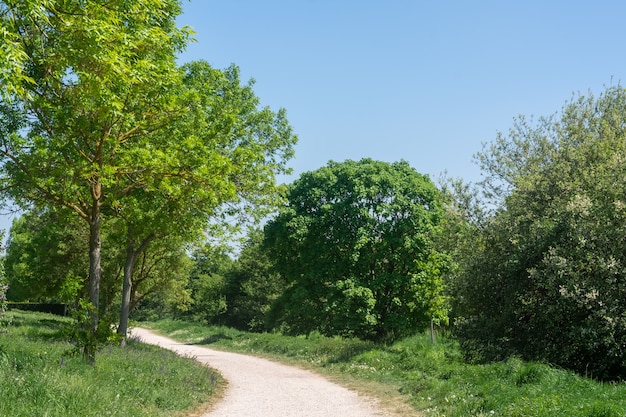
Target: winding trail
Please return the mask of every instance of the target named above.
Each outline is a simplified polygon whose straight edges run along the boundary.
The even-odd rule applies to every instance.
[[[132,328],[132,335],[145,343],[153,344],[173,351],[181,355],[190,357],[219,371],[228,382],[224,398],[209,412],[201,417],[387,417],[385,413],[377,407],[374,401],[333,383],[314,373],[251,356],[214,350],[199,346],[184,344],[140,328]]]

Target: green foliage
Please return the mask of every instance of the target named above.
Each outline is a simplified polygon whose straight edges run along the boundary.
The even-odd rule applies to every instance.
[[[487,365],[473,365],[465,363],[458,344],[444,335],[440,335],[436,344],[431,343],[429,334],[420,334],[389,345],[382,345],[352,338],[328,337],[313,332],[308,338],[300,336],[294,337],[265,333],[247,333],[224,327],[208,327],[198,324],[168,320],[146,324],[184,343],[199,343],[239,352],[269,356],[273,359],[301,365],[331,376],[333,380],[349,381],[351,387],[370,386],[373,381],[387,388],[379,388],[383,401],[389,392],[401,392],[400,401],[410,402],[419,415],[460,417],[473,416],[525,416],[541,417],[564,416],[583,417],[606,416],[616,417],[626,415],[626,383],[602,383],[578,376],[571,372],[534,362],[526,362],[514,357],[504,361]]]
[[[14,220],[10,230],[5,261],[6,276],[11,287],[9,294],[10,301],[19,301],[26,300],[44,302],[74,302],[78,296],[84,293],[85,283],[85,272],[89,266],[85,250],[87,237],[87,232],[81,223],[68,215],[67,211],[33,210],[22,214],[20,218]]]
[[[489,223],[457,288],[457,305],[461,316],[459,331],[466,353],[474,360],[500,359],[513,355],[557,364],[585,375],[605,379],[623,379],[626,375],[626,322],[625,317],[626,277],[623,266],[626,195],[626,90],[615,86],[599,97],[579,98],[566,105],[559,119],[541,119],[536,126],[519,119],[507,138],[501,136],[481,156],[489,180],[502,179],[501,208]]]
[[[423,329],[431,319],[446,320],[446,308],[442,275],[449,263],[447,257],[435,249],[433,242],[438,233],[442,212],[439,192],[428,178],[418,173],[405,162],[391,164],[365,159],[358,162],[331,163],[316,171],[305,173],[289,187],[287,194],[288,203],[266,227],[266,244],[275,263],[276,269],[287,282],[288,288],[276,303],[271,317],[289,332],[302,335],[317,330],[328,335],[356,336],[376,340],[394,340]]]
[[[24,213],[12,223],[5,262],[8,281],[11,287],[8,297],[11,301],[20,300],[73,303],[86,296],[88,260],[85,251],[88,234],[83,223],[66,212],[36,209]],[[153,302],[155,308],[172,311],[179,307],[183,308],[190,301],[186,287],[191,263],[181,240],[171,235],[159,240],[158,244],[147,247],[137,256],[134,279],[130,302],[131,312],[141,303]],[[103,263],[105,274],[101,286],[104,301],[101,305],[102,311],[114,312],[120,292],[121,273],[125,260],[125,234],[117,218],[107,220],[107,232],[102,237],[108,256]]]
[[[224,324],[243,330],[252,331],[263,331],[267,329],[266,321],[271,307],[274,302],[284,290],[285,285],[281,276],[272,271],[272,262],[262,247],[263,234],[261,230],[257,229],[251,231],[238,257],[224,275],[224,293],[227,307],[223,319]]]
[[[136,146],[146,145],[138,140],[160,130],[164,122],[171,119],[173,101],[169,92],[178,85],[181,77],[175,63],[176,55],[187,43],[188,31],[176,28],[175,19],[181,10],[177,0],[153,0],[131,3],[124,0],[71,2],[50,0],[42,2],[3,2],[0,6],[1,36],[9,42],[7,50],[15,60],[0,62],[1,83],[5,87],[0,105],[4,118],[12,122],[1,128],[0,147],[3,197],[11,199],[23,208],[54,206],[68,208],[85,221],[89,229],[89,300],[95,306],[94,315],[99,313],[101,275],[101,236],[103,212],[114,205],[115,198],[145,185],[140,177],[142,160],[129,167],[127,158]],[[92,332],[97,332],[98,316],[92,316]]]
[[[120,341],[112,331],[112,322],[111,317],[104,315],[98,315],[99,321],[97,331],[92,331],[92,318],[94,317],[96,308],[89,301],[83,300],[79,300],[78,305],[74,307],[71,314],[73,322],[65,328],[65,333],[67,338],[75,347],[73,353],[81,353],[88,362],[93,364],[95,360],[95,354],[105,345]]]
[[[10,176],[3,179],[18,203],[38,201],[71,207],[83,218],[89,218],[92,199],[113,198],[111,193],[101,193],[115,184],[136,179],[124,164],[126,154],[136,142],[131,140],[155,129],[169,109],[169,98],[162,93],[174,85],[178,75],[175,64],[176,53],[184,46],[188,33],[175,27],[175,17],[180,11],[179,2],[171,0],[154,0],[131,5],[120,0],[103,4],[99,2],[3,2],[1,17],[3,26],[14,38],[22,56],[21,71],[34,82],[25,84],[19,79],[3,79],[14,90],[25,91],[4,99],[2,104],[20,113],[23,130],[11,129],[2,138],[2,153],[9,161],[4,168]],[[1,64],[16,66],[14,61]]]
[[[192,266],[192,262],[183,245],[175,239],[161,239],[157,244],[152,245],[141,254],[136,265],[136,269],[131,296],[131,312],[144,301],[149,300],[157,301],[162,304],[162,307],[171,312],[186,309],[191,300],[187,286],[189,276]]]
[[[130,290],[129,311],[133,312],[138,306],[151,303],[155,309],[171,312],[179,308],[184,310],[189,303],[189,292],[186,287],[190,271],[193,264],[187,252],[185,237],[175,234],[164,234],[145,245],[134,246],[132,270],[132,286]],[[117,271],[115,291],[108,296],[117,301],[120,294],[120,283],[123,279],[124,267],[128,261],[128,248],[129,238],[125,226],[129,224],[117,218],[107,220],[107,232],[103,239],[103,243],[107,248],[110,263],[114,266],[108,271]],[[119,302],[114,305],[119,306]]]
[[[191,303],[188,310],[183,312],[182,316],[193,320],[205,323],[219,323],[227,307],[224,291],[224,274],[231,266],[233,262],[228,253],[220,248],[212,247],[207,245],[196,250],[193,255],[194,264],[190,274],[188,287],[190,291]]]
[[[13,317],[14,324],[6,335],[0,336],[0,416],[7,417],[51,416],[64,417],[86,416],[145,417],[163,417],[175,415],[188,415],[214,397],[221,378],[214,371],[188,358],[182,358],[171,352],[152,346],[141,344],[131,340],[125,349],[108,345],[99,352],[97,366],[89,366],[81,359],[67,354],[70,347],[62,333],[62,328],[69,324],[70,319],[41,313],[27,313],[13,310],[8,313]]]

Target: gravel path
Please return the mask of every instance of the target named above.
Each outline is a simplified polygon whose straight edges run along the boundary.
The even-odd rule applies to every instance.
[[[223,399],[213,410],[201,417],[381,417],[386,416],[383,411],[376,408],[374,401],[360,396],[356,393],[328,381],[322,377],[311,372],[250,356],[214,350],[194,345],[188,345],[160,336],[140,328],[133,328],[132,335],[144,342],[160,346],[184,356],[191,357],[219,371],[229,383]]]

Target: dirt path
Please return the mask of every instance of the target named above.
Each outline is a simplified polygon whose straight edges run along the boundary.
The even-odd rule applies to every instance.
[[[191,357],[219,371],[229,383],[223,399],[215,408],[201,417],[382,417],[388,415],[376,407],[375,402],[333,383],[314,373],[251,356],[213,350],[199,346],[183,344],[140,328],[134,328],[131,334],[146,343],[157,345],[174,351],[181,355]]]

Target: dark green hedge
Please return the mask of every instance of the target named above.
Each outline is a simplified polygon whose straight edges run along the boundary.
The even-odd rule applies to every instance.
[[[30,311],[34,311],[55,314],[55,315],[66,316],[68,311],[68,305],[59,303],[40,303],[18,302],[8,302],[8,310],[15,309]]]

